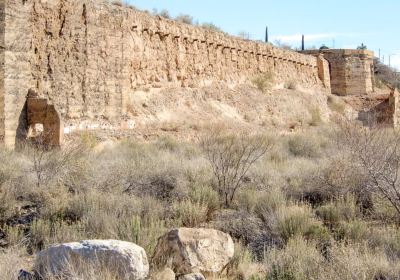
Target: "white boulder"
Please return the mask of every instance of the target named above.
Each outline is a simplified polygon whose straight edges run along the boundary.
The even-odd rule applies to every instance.
[[[35,270],[41,275],[52,275],[56,276],[65,275],[72,272],[81,271],[88,267],[101,271],[104,270],[113,275],[118,279],[135,280],[145,279],[149,272],[149,265],[146,253],[143,248],[135,244],[127,242],[115,240],[88,240],[84,241],[54,245],[45,250],[38,253],[35,263]]]

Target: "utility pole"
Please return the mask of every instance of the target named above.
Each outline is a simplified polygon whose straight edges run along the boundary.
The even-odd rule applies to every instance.
[[[381,59],[381,49],[379,47],[379,62]]]
[[[269,42],[268,29],[268,25],[266,28],[265,38],[265,42],[268,43]]]
[[[301,50],[304,51],[305,49],[305,37],[306,36],[302,35],[302,45]]]

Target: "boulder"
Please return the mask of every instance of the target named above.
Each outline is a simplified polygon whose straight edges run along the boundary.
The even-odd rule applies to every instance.
[[[88,240],[79,242],[69,243],[54,245],[45,250],[38,253],[35,263],[35,270],[41,275],[46,275],[48,274],[56,276],[71,271],[80,271],[88,265],[97,270],[105,270],[109,273],[113,274],[117,279],[136,280],[145,279],[149,271],[149,264],[144,249],[135,244],[127,242],[114,240]]]
[[[179,277],[178,280],[206,280],[206,278],[200,273],[190,273],[192,274],[187,274]]]
[[[217,230],[211,229],[202,229],[181,228],[172,230],[160,238],[156,247],[153,258],[154,262],[162,265],[166,265],[172,268],[176,274],[183,275],[195,272],[210,273],[215,273],[219,272],[227,265],[234,255],[234,244],[231,237],[227,234]]]

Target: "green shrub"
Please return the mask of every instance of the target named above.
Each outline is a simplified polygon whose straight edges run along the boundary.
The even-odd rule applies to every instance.
[[[324,279],[328,280],[333,279],[341,280],[342,279],[397,279],[400,271],[399,268],[398,260],[389,260],[382,250],[376,250],[369,248],[367,244],[363,243],[362,244],[346,243],[336,243],[329,251],[329,262],[325,263],[324,275]]]
[[[389,258],[393,259],[400,258],[400,232],[398,228],[390,226],[392,227],[372,228],[372,229],[368,237],[368,242],[370,247],[375,248],[379,248],[383,250]]]
[[[1,186],[0,187],[0,224],[4,223],[7,220],[16,214],[15,211],[15,206],[17,203],[14,196],[9,188],[9,186],[3,185]]]
[[[295,80],[290,80],[286,82],[285,82],[284,86],[286,89],[295,90],[299,87],[298,86]]]
[[[335,111],[343,115],[345,111],[345,105],[344,101],[340,98],[332,95],[329,95],[327,99],[328,107],[333,111]]]
[[[351,221],[355,219],[358,213],[358,208],[355,199],[351,196],[347,196],[349,197],[342,198],[337,201],[333,201],[327,204],[321,206],[316,209],[316,214],[328,227],[332,228],[338,225],[342,221]]]
[[[276,215],[276,223],[274,226],[274,230],[279,237],[285,242],[286,242],[291,238],[295,236],[303,236],[310,231],[310,228],[316,225],[321,225],[318,221],[314,219],[314,216],[312,210],[309,206],[305,205],[291,205],[286,207],[283,207],[277,210]]]
[[[310,137],[312,136],[299,135],[295,135],[291,137],[290,138],[288,142],[288,147],[291,154],[298,157],[315,158],[321,155],[321,147],[319,142],[316,138],[316,136]]]
[[[185,200],[180,202],[175,203],[173,207],[174,209],[174,216],[183,226],[188,227],[198,227],[202,223],[206,222],[208,214],[208,209],[207,205],[202,204],[198,202],[196,203],[189,200]]]
[[[80,140],[84,146],[92,149],[93,148],[98,144],[97,136],[93,133],[89,132],[82,132],[80,136],[81,139]]]
[[[161,10],[158,14],[160,16],[167,19],[171,19],[171,17],[169,11],[165,9]]]
[[[334,233],[336,239],[339,240],[343,240],[355,242],[360,242],[367,239],[370,233],[369,229],[368,228],[368,224],[365,222],[357,220],[352,220],[354,221],[345,222],[347,221],[342,221],[338,224],[337,228]]]
[[[252,82],[260,91],[265,92],[266,92],[271,89],[274,83],[274,77],[272,73],[271,72],[267,72],[259,75],[254,78],[253,78]]]
[[[270,188],[267,192],[259,194],[255,205],[254,206],[254,210],[258,217],[262,219],[263,221],[268,223],[278,209],[283,209],[286,205],[286,200],[285,196],[281,190],[277,188]]]
[[[192,25],[194,24],[194,21],[192,16],[184,14],[181,14],[175,18],[176,21],[187,24]]]
[[[250,249],[240,243],[235,243],[234,255],[227,267],[227,275],[228,279],[260,279],[260,269],[259,265],[255,261],[255,259]]]
[[[152,256],[156,247],[159,237],[165,234],[168,229],[165,220],[161,220],[156,218],[135,216],[130,219],[117,225],[117,233],[118,239],[122,240],[126,240],[134,243],[144,248],[149,256]]]
[[[125,6],[125,3],[121,0],[112,0],[111,3],[112,4],[117,6],[121,6],[121,7]]]
[[[197,203],[197,204],[206,206],[207,208],[207,215],[210,219],[213,213],[214,212],[220,208],[220,202],[218,193],[211,187],[207,185],[197,185],[193,186],[189,194],[190,199],[193,203]]]
[[[219,27],[212,23],[204,23],[200,26],[202,27],[208,30],[209,30],[217,32],[222,32],[223,34],[223,30]]]
[[[272,248],[267,251],[264,262],[266,266],[268,276],[266,279],[276,280],[319,279],[322,274],[322,267],[324,259],[319,252],[314,243],[307,241],[300,237],[290,238],[284,250],[280,250],[276,248]]]
[[[316,224],[311,225],[304,234],[304,237],[306,240],[315,242],[315,243],[319,249],[324,250],[331,244],[331,235],[328,229],[324,226],[318,223],[314,223]]]
[[[311,120],[309,121],[309,125],[312,126],[317,126],[321,124],[322,123],[321,112],[318,106],[315,107],[311,108],[310,107],[309,112],[311,116]]]

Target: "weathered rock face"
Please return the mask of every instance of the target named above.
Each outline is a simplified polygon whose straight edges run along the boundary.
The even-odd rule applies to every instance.
[[[209,229],[199,229],[179,228],[171,231],[164,236],[160,238],[153,259],[155,262],[167,264],[178,274],[189,274],[194,272],[213,273],[220,272],[229,262],[232,258],[234,253],[234,243],[229,235],[217,230]]]
[[[373,60],[374,56],[373,52],[366,50],[325,49],[323,50],[319,50],[305,51],[304,53],[313,54],[317,56],[323,56],[329,63],[329,67],[325,68],[320,66],[318,70],[328,69],[330,77],[331,89],[333,94],[340,95],[366,95],[374,91],[373,82]],[[320,78],[328,76],[325,73],[322,77],[320,71]]]
[[[65,272],[71,270],[79,270],[82,265],[92,265],[96,268],[100,269],[104,269],[116,275],[118,279],[137,280],[146,278],[149,271],[149,266],[146,254],[144,249],[132,243],[114,240],[89,240],[76,243],[70,243],[55,245],[43,251],[38,254],[35,263],[35,270],[41,275],[60,275]]]
[[[0,87],[0,139],[9,145],[13,145],[17,137],[23,137],[26,132],[24,104],[28,90],[32,88],[38,92],[41,98],[46,98],[55,108],[65,125],[66,132],[76,129],[130,129],[134,128],[132,104],[136,97],[136,92],[151,88],[184,87],[198,87],[217,82],[233,85],[247,82],[260,73],[272,72],[278,84],[293,81],[303,87],[311,88],[324,86],[319,77],[317,58],[312,56],[276,48],[269,44],[241,40],[219,33],[153,16],[131,9],[114,5],[107,5],[94,0],[5,0],[0,3],[1,82]]]

